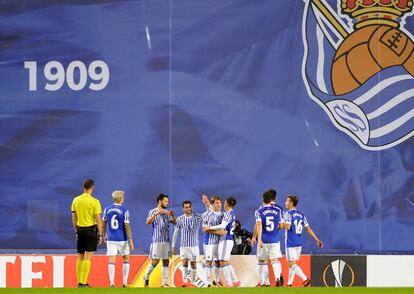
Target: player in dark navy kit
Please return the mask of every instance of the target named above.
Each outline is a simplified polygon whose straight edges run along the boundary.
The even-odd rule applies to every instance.
[[[103,215],[103,222],[104,234],[107,245],[107,254],[109,258],[108,270],[110,283],[110,287],[114,287],[115,269],[115,263],[117,255],[123,256],[123,287],[127,287],[128,283],[129,269],[130,269],[129,258],[130,252],[134,247],[129,219],[129,211],[124,207],[122,205],[124,201],[124,191],[114,191],[112,194],[114,204],[105,208]]]
[[[286,256],[289,266],[289,276],[287,286],[289,287],[292,285],[295,275],[298,275],[303,281],[303,286],[306,287],[310,285],[311,281],[306,276],[301,269],[297,263],[300,258],[301,251],[302,247],[302,232],[304,228],[315,241],[318,247],[323,248],[323,242],[319,240],[314,232],[309,225],[305,216],[300,212],[296,208],[298,201],[298,197],[293,195],[288,195],[285,203],[287,211],[284,216],[285,220],[284,228],[287,229],[286,240]]]

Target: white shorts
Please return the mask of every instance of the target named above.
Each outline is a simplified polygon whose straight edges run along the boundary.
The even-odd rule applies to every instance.
[[[286,257],[287,261],[297,261],[299,260],[301,255],[301,251],[302,247],[300,246],[298,247],[287,247],[286,250]]]
[[[263,248],[257,247],[257,259],[260,260],[264,260],[266,261],[270,259],[271,260],[284,257],[283,256],[280,247],[280,242],[276,243],[267,243],[263,244]]]
[[[199,255],[199,247],[181,247],[180,250],[180,257],[183,261],[183,259],[187,259],[191,261],[196,261]]]
[[[204,256],[206,261],[217,261],[221,259],[219,259],[218,250],[218,244],[204,244],[203,248],[204,250]]]
[[[224,261],[230,261],[231,252],[233,247],[234,241],[232,240],[222,240],[219,242],[218,249],[219,260]]]
[[[112,241],[108,240],[107,243],[107,256],[123,256],[130,255],[130,247],[128,241]]]
[[[170,259],[172,255],[171,254],[171,246],[169,242],[160,242],[158,243],[151,243],[149,257],[152,259],[159,259],[163,260]]]

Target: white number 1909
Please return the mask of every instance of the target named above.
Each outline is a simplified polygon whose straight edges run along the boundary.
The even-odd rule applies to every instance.
[[[64,66],[59,61],[50,61],[45,65],[43,70],[44,76],[47,81],[44,88],[49,91],[58,91],[64,85],[65,81],[70,89],[74,91],[78,91],[84,89],[88,82],[88,77],[92,80],[89,84],[88,88],[94,91],[99,91],[104,89],[108,84],[110,76],[109,66],[103,60],[96,60],[91,63],[87,69],[86,65],[81,61],[75,60],[70,63],[65,70]],[[29,70],[29,91],[37,91],[37,61],[24,61],[24,68]],[[78,73],[78,78],[75,82],[75,73]]]

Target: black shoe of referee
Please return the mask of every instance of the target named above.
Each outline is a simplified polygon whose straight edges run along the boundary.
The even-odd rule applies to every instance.
[[[280,278],[281,286],[285,285],[284,284],[284,279],[282,274],[281,273]]]
[[[84,283],[84,288],[92,288],[87,282],[85,285]]]
[[[149,287],[149,280],[144,279],[144,287],[147,288]]]

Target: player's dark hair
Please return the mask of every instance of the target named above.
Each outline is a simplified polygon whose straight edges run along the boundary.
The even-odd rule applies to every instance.
[[[237,200],[233,197],[228,197],[226,200],[227,204],[231,207],[234,208],[237,202]]]
[[[264,192],[263,196],[262,194],[263,203],[267,204],[271,203],[273,199],[273,194],[269,191],[265,191],[267,192]]]
[[[190,206],[192,206],[192,202],[188,200],[185,200],[185,202],[184,200],[182,204],[183,208],[186,204],[190,204]]]
[[[168,198],[168,195],[164,194],[159,194],[157,198],[157,204],[165,198]]]
[[[270,192],[272,196],[272,201],[276,201],[276,198],[277,194],[276,190],[272,189],[269,189],[268,192]]]
[[[220,200],[221,202],[221,197],[217,195],[213,195],[210,200],[210,203],[213,204],[214,204],[216,200]]]
[[[91,179],[86,179],[83,184],[84,189],[87,190],[92,189],[90,188],[94,187],[94,181]]]
[[[296,207],[299,201],[299,200],[298,196],[292,195],[288,195],[287,198],[289,198],[293,205]]]

